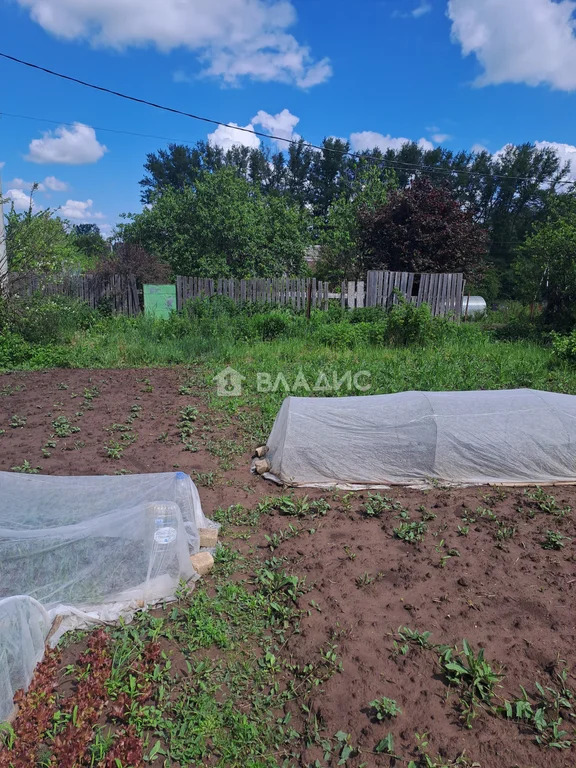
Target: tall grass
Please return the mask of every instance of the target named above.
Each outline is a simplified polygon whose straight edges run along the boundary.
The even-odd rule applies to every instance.
[[[377,309],[343,313],[337,306],[326,312],[314,312],[309,322],[300,314],[269,307],[248,307],[243,309],[225,301],[201,302],[192,305],[184,314],[173,314],[168,321],[143,316],[135,318],[94,316],[89,323],[85,320],[72,336],[67,326],[65,335],[55,343],[36,344],[14,335],[0,344],[0,369],[55,366],[105,368],[189,365],[204,381],[213,406],[237,413],[247,405],[261,412],[263,428],[268,428],[286,394],[322,396],[387,393],[409,390],[457,390],[513,388],[526,387],[576,393],[576,368],[568,361],[560,361],[550,346],[526,340],[510,341],[482,328],[479,323],[461,324],[432,319],[425,308],[400,307],[387,314]],[[241,398],[217,398],[213,378],[228,364],[245,377]],[[314,390],[319,376],[323,372],[330,381],[363,371],[370,372],[360,380],[370,387],[362,393],[343,385],[339,390]],[[278,385],[271,391],[258,391],[258,374],[268,374],[270,383]]]

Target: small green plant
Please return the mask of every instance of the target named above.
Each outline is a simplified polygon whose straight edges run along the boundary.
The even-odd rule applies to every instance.
[[[457,530],[458,535],[463,537],[468,536],[470,528],[468,525],[464,526],[462,526],[458,525]]]
[[[11,468],[13,472],[32,474],[38,474],[41,470],[40,466],[33,467],[27,459],[23,461],[22,465],[18,466],[14,466]]]
[[[24,427],[27,422],[27,417],[21,416],[15,413],[10,420],[10,427],[14,429]]]
[[[372,709],[375,717],[378,721],[382,721],[388,718],[394,718],[403,712],[397,705],[397,701],[383,696],[370,702],[369,705]]]
[[[414,544],[422,540],[427,530],[427,526],[425,522],[418,521],[404,523],[393,529],[396,537],[410,544]]]
[[[396,758],[394,751],[394,739],[392,733],[388,733],[386,737],[380,740],[376,745],[374,749],[375,752],[389,755]]]
[[[542,548],[550,550],[561,550],[571,539],[558,531],[548,530],[547,529],[545,539],[541,543]]]
[[[516,534],[517,530],[517,526],[508,526],[498,520],[498,527],[495,535],[498,545],[502,545],[504,541],[511,538]]]
[[[105,446],[106,450],[106,454],[108,458],[116,460],[120,459],[122,455],[124,450],[124,446],[119,442],[114,440],[110,440]]]
[[[216,477],[214,472],[204,472],[195,471],[195,478],[198,485],[209,488],[213,488],[215,484]]]
[[[61,438],[67,437],[74,433],[80,432],[80,428],[76,426],[72,426],[69,421],[65,416],[59,416],[52,421],[52,427],[55,435]]]
[[[178,428],[181,440],[182,443],[186,443],[195,431],[195,423],[199,413],[197,408],[188,405],[180,410],[180,417],[178,423]]]
[[[422,648],[427,649],[431,647],[429,640],[431,636],[431,632],[428,631],[420,632],[405,626],[398,629],[398,634],[401,639],[406,642],[412,643]]]
[[[380,518],[385,512],[399,512],[403,511],[407,513],[407,510],[404,509],[401,504],[390,497],[379,494],[374,494],[370,493],[368,496],[368,500],[363,509],[363,513],[365,517],[374,518]]]
[[[462,650],[447,648],[443,650],[440,659],[443,670],[449,682],[457,686],[462,691],[462,704],[463,714],[467,727],[471,727],[472,721],[476,714],[476,707],[481,704],[491,708],[495,692],[495,687],[503,675],[494,671],[491,666],[484,658],[484,650],[480,649],[476,655],[465,638],[462,642]]]
[[[543,488],[538,486],[533,489],[529,489],[524,492],[524,497],[528,502],[529,508],[535,509],[540,511],[560,518],[564,517],[571,512],[571,508],[568,506],[563,507],[559,506],[554,496],[545,492]]]

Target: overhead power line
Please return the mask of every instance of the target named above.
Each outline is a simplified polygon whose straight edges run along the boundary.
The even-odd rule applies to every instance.
[[[22,59],[0,51],[0,57],[13,62],[64,80],[129,101],[217,126],[221,126],[260,137],[293,145],[300,145],[300,140],[290,139],[250,128],[233,125],[211,118],[199,115],[128,94],[80,79]],[[303,146],[323,152],[329,151],[363,160],[373,160],[392,170],[401,170],[415,172],[435,173],[448,176],[461,175],[517,181],[537,181],[536,177],[515,176],[463,169],[446,169],[435,166],[425,166],[398,161],[389,161],[379,156],[349,151],[343,151],[336,149],[305,142]],[[172,140],[162,137],[110,129],[99,129],[107,131],[164,140]],[[556,185],[576,185],[576,181],[558,181]],[[15,117],[22,117],[26,119],[41,119],[23,116],[11,115]]]

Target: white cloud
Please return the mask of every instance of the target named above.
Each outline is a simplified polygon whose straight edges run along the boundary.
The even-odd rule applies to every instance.
[[[330,77],[332,71],[328,59],[315,61],[308,46],[302,45],[287,31],[296,21],[296,12],[291,0],[163,0],[85,0],[17,0],[21,6],[29,9],[32,19],[50,33],[67,40],[86,39],[96,46],[123,49],[130,46],[143,47],[153,44],[164,53],[182,47],[194,52],[204,65],[204,73],[216,76],[232,85],[244,76],[258,80],[288,82],[306,88],[323,82]]]
[[[380,133],[371,131],[362,131],[364,132],[352,133],[350,137],[350,142],[352,150],[356,152],[360,152],[377,148],[384,152],[389,149],[400,150],[403,145],[412,141],[411,139],[399,137],[395,138],[389,135],[384,135]],[[415,142],[424,150],[430,150],[434,149],[434,145],[424,137]]]
[[[452,22],[452,40],[461,45],[463,56],[474,54],[483,68],[483,73],[477,80],[478,85],[499,84],[507,82],[527,84],[531,86],[546,84],[556,89],[568,91],[576,90],[576,21],[574,17],[576,2],[568,0],[449,0],[447,13]]]
[[[249,124],[243,127],[247,130],[236,130],[239,126],[235,123],[228,123],[230,124],[218,126],[214,132],[208,135],[208,141],[211,145],[220,147],[225,151],[229,150],[235,145],[241,145],[257,149],[260,145],[260,139],[255,135],[253,125]]]
[[[16,188],[10,188],[4,194],[4,198],[8,198],[13,203],[15,210],[20,211],[28,210],[30,206],[30,193],[25,193],[22,189]],[[36,204],[32,200],[32,208],[36,209]]]
[[[34,139],[30,144],[27,160],[40,164],[51,163],[74,165],[88,164],[97,162],[107,150],[106,146],[98,142],[94,129],[87,125],[76,122],[71,128],[61,126],[52,131],[44,132],[41,139]]]
[[[92,210],[93,202],[91,199],[85,201],[67,200],[66,203],[59,208],[58,212],[63,218],[70,219],[77,221],[84,221],[84,222],[102,219],[104,218],[104,214]]]
[[[432,140],[436,143],[441,144],[445,142],[450,141],[453,137],[452,135],[445,133],[436,133],[431,136]]]
[[[422,0],[420,4],[416,7],[409,11],[405,11],[395,10],[392,15],[395,18],[413,18],[417,19],[425,15],[426,15],[432,11],[432,7],[431,3],[426,0]]]
[[[58,179],[53,176],[49,176],[44,179],[44,184],[46,188],[52,191],[59,192],[66,191],[69,187],[68,183]]]
[[[5,183],[7,187],[18,190],[26,191],[29,196],[33,186],[35,182],[29,181],[19,178],[15,178]],[[40,182],[36,182],[38,191],[43,192],[45,189],[45,185]]]
[[[300,118],[292,114],[289,110],[285,108],[274,116],[262,110],[261,110],[252,118],[251,125],[260,125],[264,132],[291,141],[296,141],[301,137],[294,130],[295,126],[300,122]],[[288,145],[285,141],[276,141],[279,149],[285,151]]]
[[[432,10],[432,6],[430,2],[422,1],[418,7],[411,11],[411,15],[415,18],[419,18],[431,12]]]
[[[576,146],[563,143],[544,141],[536,141],[535,146],[539,149],[551,148],[555,151],[559,158],[562,167],[566,162],[570,163],[570,169],[569,174],[570,178],[576,180]]]

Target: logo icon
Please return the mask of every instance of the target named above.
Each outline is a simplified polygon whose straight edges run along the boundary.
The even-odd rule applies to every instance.
[[[246,377],[242,375],[237,371],[228,365],[227,367],[218,373],[213,379],[216,383],[218,396],[226,397],[235,396],[240,396],[242,393],[242,382]]]

